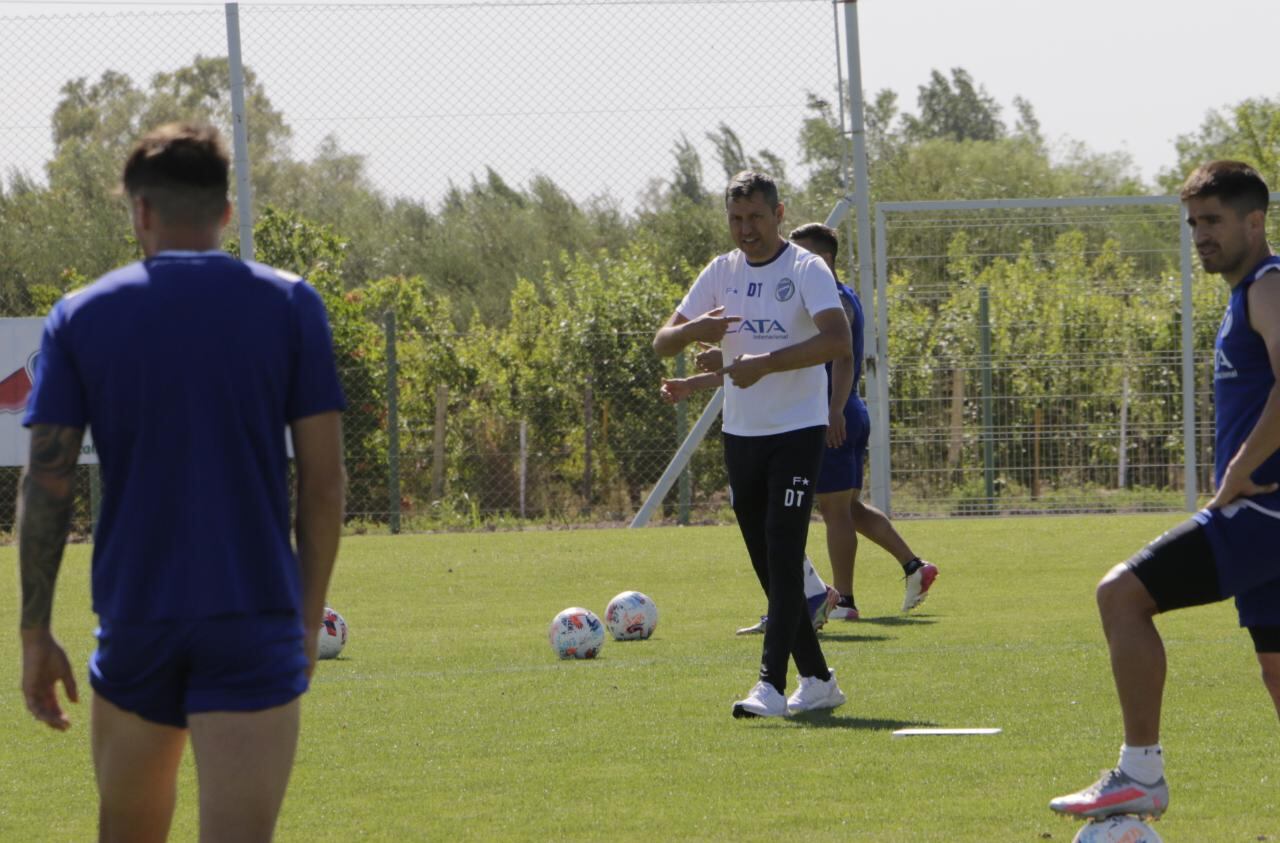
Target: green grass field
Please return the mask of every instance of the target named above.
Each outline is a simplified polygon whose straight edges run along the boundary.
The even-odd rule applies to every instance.
[[[1092,593],[1099,575],[1180,517],[1163,515],[906,522],[902,531],[942,572],[930,600],[916,615],[899,617],[900,574],[889,556],[864,542],[856,581],[864,621],[828,626],[823,645],[850,701],[834,713],[784,720],[734,721],[729,706],[755,682],[761,638],[732,635],[764,609],[736,528],[702,527],[351,538],[344,542],[330,600],[351,625],[352,637],[341,659],[322,663],[305,702],[302,744],[277,836],[280,841],[590,840],[1070,841],[1079,825],[1050,814],[1048,798],[1084,785],[1115,760],[1122,735]],[[1171,843],[1280,840],[1280,729],[1232,606],[1223,603],[1161,619],[1170,665],[1163,735],[1173,808],[1155,827]],[[89,756],[87,704],[73,708],[73,730],[58,735],[30,719],[20,702],[16,618],[0,649],[0,841],[82,841],[94,838],[96,802]],[[630,588],[653,596],[662,613],[656,636],[647,642],[608,642],[596,661],[558,662],[547,643],[547,625],[559,609],[580,604],[601,614],[609,598]],[[88,608],[88,547],[71,548],[60,582],[55,627],[83,682],[94,622]],[[172,840],[196,839],[195,773],[188,754]],[[890,732],[904,726],[998,726],[997,736],[894,739]],[[820,570],[827,571],[820,523],[810,536]],[[17,606],[16,575],[2,577],[4,605]],[[17,551],[4,547],[0,566],[14,570]]]

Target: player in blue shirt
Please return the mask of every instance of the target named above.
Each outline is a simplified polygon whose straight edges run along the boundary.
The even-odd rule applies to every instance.
[[[828,362],[828,392],[832,397],[828,441],[817,485],[817,505],[826,526],[826,538],[834,585],[839,593],[839,603],[828,613],[831,620],[859,620],[859,613],[854,600],[853,581],[859,533],[893,555],[903,570],[905,593],[901,611],[906,612],[922,604],[939,572],[936,566],[916,556],[885,513],[861,499],[865,458],[870,429],[868,411],[857,391],[862,369],[864,319],[861,304],[853,289],[837,281],[837,287],[851,327],[852,357]],[[822,257],[835,276],[838,242],[835,230],[820,223],[810,223],[792,230],[790,240],[803,248]],[[851,389],[846,393],[832,394],[851,379],[837,367],[852,365]],[[844,441],[836,441],[831,434],[843,422]]]
[[[1167,660],[1153,617],[1161,612],[1235,598],[1240,625],[1249,629],[1268,692],[1280,713],[1280,526],[1280,280],[1280,262],[1267,241],[1265,226],[1270,191],[1251,166],[1236,161],[1214,161],[1197,168],[1188,178],[1180,194],[1204,271],[1221,275],[1232,291],[1215,343],[1214,387],[1216,415],[1215,458],[1215,495],[1204,510],[1163,535],[1126,562],[1114,567],[1097,587],[1097,599],[1123,716],[1124,738],[1118,765],[1087,789],[1051,800],[1052,810],[1082,818],[1123,813],[1160,816],[1169,804],[1158,732]]]
[[[78,700],[74,673],[51,631],[51,607],[72,508],[74,471],[85,429],[92,428],[104,490],[93,550],[92,596],[100,627],[88,671],[94,691],[91,727],[102,841],[164,841],[174,810],[177,768],[189,733],[199,773],[201,840],[269,841],[284,795],[299,732],[299,698],[308,686],[343,514],[344,496],[340,412],[344,408],[326,315],[318,293],[298,277],[217,251],[228,217],[228,156],[215,129],[175,123],[146,134],[129,155],[122,178],[144,260],[114,271],[57,302],[46,322],[25,422],[31,429],[31,451],[22,482],[19,519],[24,697],[32,715],[58,730],[70,725],[55,690],[60,681],[70,701]],[[291,547],[286,426],[292,434],[297,476],[297,553]]]

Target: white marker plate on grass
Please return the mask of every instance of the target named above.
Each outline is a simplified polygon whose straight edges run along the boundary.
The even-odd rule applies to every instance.
[[[976,735],[989,735],[1001,733],[1002,728],[907,728],[896,730],[892,733],[893,737],[930,736]]]

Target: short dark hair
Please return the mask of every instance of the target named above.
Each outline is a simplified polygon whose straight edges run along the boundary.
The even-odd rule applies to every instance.
[[[201,123],[170,123],[150,131],[136,143],[125,163],[122,180],[124,193],[133,198],[144,197],[164,221],[181,224],[203,225],[218,221],[225,210],[228,198],[230,160],[217,128]]]
[[[814,241],[830,254],[834,260],[838,253],[838,235],[834,229],[822,223],[813,222],[802,225],[791,231],[789,237],[790,241],[806,240]]]
[[[725,199],[726,207],[732,199],[749,199],[752,195],[759,194],[771,208],[776,208],[779,202],[777,185],[769,175],[759,172],[747,170],[738,173],[732,177],[725,191]]]
[[[1259,173],[1251,166],[1241,161],[1229,160],[1214,160],[1201,165],[1189,175],[1180,192],[1180,197],[1183,202],[1193,198],[1217,197],[1225,204],[1230,206],[1241,215],[1257,210],[1266,212],[1269,202],[1269,189]]]

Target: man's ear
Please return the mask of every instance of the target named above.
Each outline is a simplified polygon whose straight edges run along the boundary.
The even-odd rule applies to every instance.
[[[1257,209],[1248,213],[1247,220],[1250,231],[1265,239],[1266,237],[1266,211],[1262,209]]]
[[[135,228],[139,231],[149,230],[152,222],[152,209],[145,197],[140,195],[129,195],[131,216]]]

